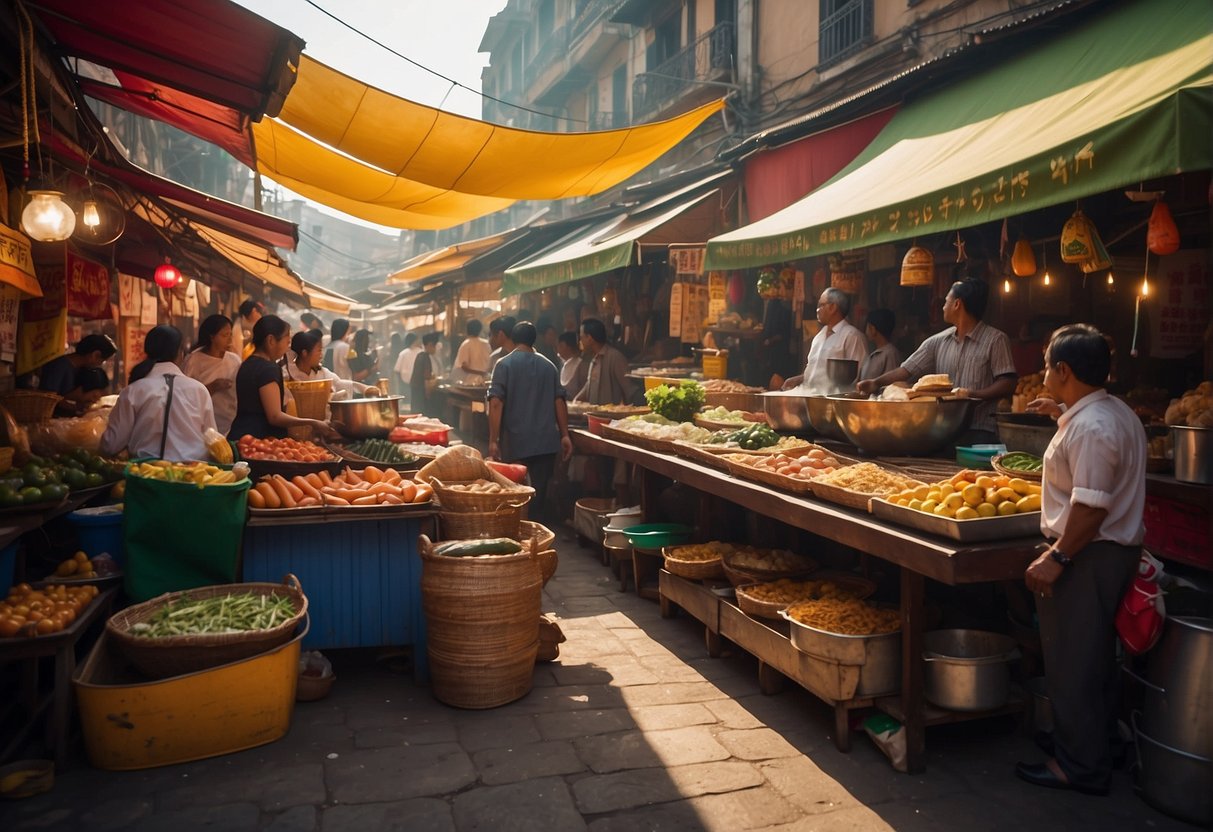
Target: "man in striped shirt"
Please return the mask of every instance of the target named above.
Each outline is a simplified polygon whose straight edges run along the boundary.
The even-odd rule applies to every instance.
[[[915,379],[929,373],[947,373],[959,394],[979,399],[970,431],[956,441],[958,445],[996,442],[996,425],[994,413],[998,400],[1013,395],[1018,376],[1012,358],[1009,339],[1004,333],[982,322],[988,299],[988,286],[983,280],[965,279],[953,284],[944,301],[943,318],[951,327],[926,339],[918,349],[897,368],[872,379],[860,381],[856,388],[861,392],[869,393],[894,382]]]

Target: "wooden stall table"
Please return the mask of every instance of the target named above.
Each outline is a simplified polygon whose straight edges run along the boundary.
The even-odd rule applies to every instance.
[[[421,601],[421,560],[418,549],[419,534],[433,535],[434,510],[429,504],[415,508],[392,506],[306,511],[294,516],[250,516],[245,530],[243,552],[243,581],[281,582],[285,573],[295,574],[308,598],[312,626],[302,645],[309,649],[413,646],[414,677],[420,682],[428,681],[428,659],[426,651],[426,624]]]
[[[575,448],[581,453],[611,456],[642,468],[641,497],[646,516],[652,516],[661,477],[674,480],[705,494],[700,507],[701,528],[710,528],[712,515],[709,495],[900,566],[900,611],[902,623],[902,675],[900,695],[875,700],[874,704],[903,722],[906,733],[908,772],[918,772],[925,768],[925,726],[990,716],[929,709],[923,695],[922,651],[924,592],[926,577],[950,585],[1022,579],[1023,572],[1036,555],[1036,538],[965,544],[918,533],[851,509],[774,490],[759,483],[734,478],[722,471],[670,454],[657,453],[581,431],[571,431]],[[768,654],[758,658],[785,673]],[[723,612],[717,609],[716,633],[721,633]],[[662,593],[674,583],[662,575]],[[709,603],[706,616],[713,616]]]
[[[56,768],[61,771],[67,764],[70,722],[72,713],[72,677],[75,671],[77,644],[94,625],[107,619],[118,591],[116,586],[100,592],[72,625],[61,632],[26,638],[0,639],[0,664],[20,661],[22,678],[20,698],[3,706],[1,722],[7,723],[19,708],[22,712],[23,724],[0,751],[0,761],[6,761],[17,751],[42,714],[46,712],[45,735],[46,745],[52,752]],[[39,659],[54,657],[53,687],[47,694],[39,690]]]

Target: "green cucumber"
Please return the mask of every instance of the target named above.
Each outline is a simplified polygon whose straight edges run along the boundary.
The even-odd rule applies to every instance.
[[[464,540],[441,543],[434,546],[433,551],[435,555],[451,557],[469,557],[481,555],[506,555],[521,552],[521,547],[519,543],[507,538],[491,538],[480,540]]]

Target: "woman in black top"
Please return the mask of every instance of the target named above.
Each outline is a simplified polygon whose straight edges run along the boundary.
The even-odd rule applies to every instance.
[[[371,386],[375,385],[378,373],[379,360],[377,351],[372,349],[370,345],[372,334],[369,330],[361,329],[355,335],[347,358],[352,380]]]
[[[287,428],[295,426],[311,426],[324,436],[334,436],[335,432],[327,422],[293,416],[284,411],[284,388],[281,368],[278,363],[290,345],[290,326],[278,316],[265,315],[254,325],[252,337],[255,352],[243,362],[236,378],[237,412],[228,435],[232,440],[248,435],[258,438],[285,437]]]

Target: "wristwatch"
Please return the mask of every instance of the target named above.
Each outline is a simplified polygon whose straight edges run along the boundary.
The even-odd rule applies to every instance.
[[[1063,567],[1070,565],[1073,559],[1057,547],[1053,547],[1049,551],[1050,558]]]

